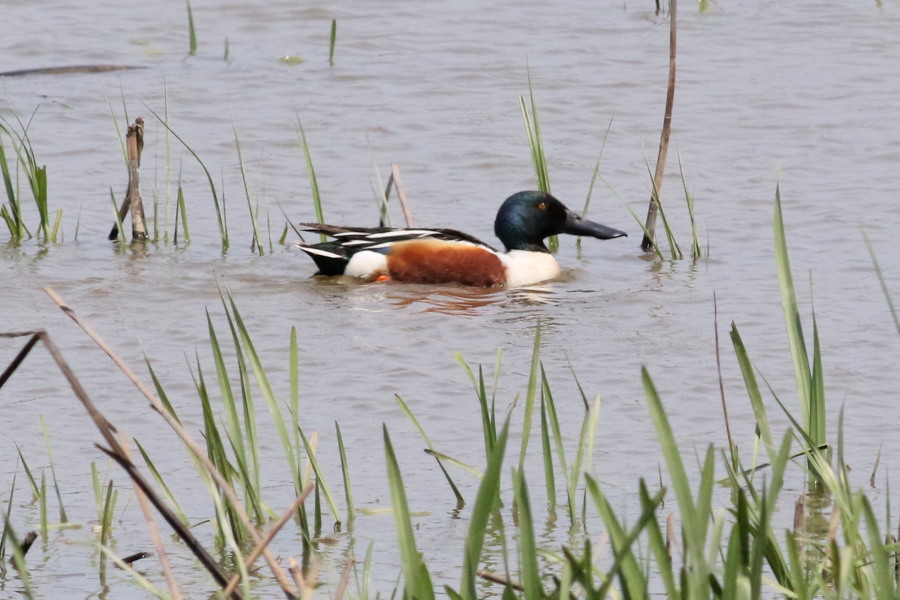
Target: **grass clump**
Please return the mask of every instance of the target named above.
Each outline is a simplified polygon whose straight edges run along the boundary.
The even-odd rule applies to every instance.
[[[5,222],[13,240],[18,241],[33,236],[25,223],[23,200],[19,184],[20,169],[38,213],[39,219],[37,230],[39,238],[45,242],[54,242],[58,240],[61,223],[62,211],[57,211],[55,218],[51,223],[50,211],[48,203],[48,183],[46,166],[39,164],[27,130],[32,120],[23,123],[16,114],[17,124],[15,125],[0,117],[0,174],[8,202],[0,207],[0,216]],[[13,153],[16,158],[14,165],[10,164],[10,157],[7,153],[3,140],[5,136],[12,144]]]

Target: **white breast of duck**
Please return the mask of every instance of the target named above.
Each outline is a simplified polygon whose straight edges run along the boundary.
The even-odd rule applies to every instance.
[[[551,254],[544,252],[538,252],[522,250],[512,250],[506,253],[497,253],[506,268],[506,285],[512,287],[518,287],[531,285],[556,278],[560,273],[560,269],[556,260]]]

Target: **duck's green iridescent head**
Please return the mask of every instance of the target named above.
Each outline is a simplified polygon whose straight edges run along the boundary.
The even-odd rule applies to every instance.
[[[547,237],[563,233],[605,239],[627,236],[625,232],[585,219],[570,210],[552,195],[538,191],[523,191],[515,194],[506,199],[499,209],[494,226],[495,233],[504,245],[507,251],[520,250],[549,252],[543,242]]]

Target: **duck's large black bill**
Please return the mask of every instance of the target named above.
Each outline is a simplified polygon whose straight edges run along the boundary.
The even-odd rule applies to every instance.
[[[583,236],[588,236],[600,239],[611,239],[619,237],[626,237],[627,233],[583,218],[572,211],[568,211],[566,219],[561,229],[561,233]]]

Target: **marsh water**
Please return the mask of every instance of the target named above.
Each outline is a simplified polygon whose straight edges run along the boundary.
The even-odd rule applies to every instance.
[[[887,478],[900,465],[898,370],[900,339],[864,238],[868,237],[888,286],[900,300],[900,261],[895,244],[900,212],[900,10],[898,2],[686,2],[679,9],[677,86],[669,161],[661,198],[684,250],[691,240],[682,177],[695,202],[702,259],[661,260],[640,251],[640,227],[630,211],[644,217],[662,121],[668,63],[668,20],[648,1],[576,3],[518,2],[191,2],[199,49],[189,56],[186,7],[178,2],[45,3],[5,0],[2,70],[96,64],[139,66],[126,71],[0,78],[0,113],[8,124],[22,118],[39,164],[47,164],[50,211],[63,210],[60,241],[12,243],[0,230],[0,332],[46,328],[97,405],[121,430],[147,447],[192,519],[208,519],[213,511],[181,446],[130,383],[42,290],[51,286],[149,383],[143,359],[149,359],[183,420],[198,436],[203,423],[191,373],[213,377],[206,314],[223,337],[228,334],[220,292],[232,294],[279,395],[288,395],[288,334],[296,326],[300,345],[301,422],[305,431],[319,431],[319,458],[337,490],[341,474],[333,423],[341,423],[358,509],[389,508],[381,425],[387,425],[398,453],[421,548],[437,582],[457,584],[466,520],[414,426],[398,408],[395,394],[407,402],[438,449],[479,468],[484,462],[478,404],[455,352],[493,377],[497,351],[503,350],[496,404],[502,412],[524,396],[536,326],[541,325],[543,365],[573,444],[582,418],[581,389],[602,404],[592,469],[623,513],[636,515],[637,477],[658,481],[661,458],[644,397],[640,368],[649,368],[686,454],[726,445],[716,353],[716,320],[731,430],[744,449],[753,446],[754,421],[727,333],[734,322],[758,368],[781,400],[794,407],[795,387],[774,262],[772,224],[776,186],[780,186],[792,264],[808,335],[814,309],[823,350],[831,437],[843,407],[846,456],[862,486],[881,457],[872,497],[884,499]],[[531,80],[555,195],[580,211],[599,159],[589,216],[631,236],[611,241],[561,239],[562,277],[532,290],[487,290],[385,283],[365,285],[315,278],[311,261],[279,240],[285,223],[315,220],[298,122],[305,131],[328,223],[376,225],[376,196],[396,163],[416,225],[454,227],[493,243],[492,217],[506,195],[536,186],[519,103]],[[45,351],[38,348],[0,391],[0,500],[5,506],[16,480],[11,522],[20,532],[38,527],[17,448],[35,473],[50,474],[43,419],[63,502],[76,529],[52,530],[28,555],[36,598],[86,597],[103,592],[97,577],[91,461],[121,489],[112,546],[121,555],[148,549],[150,540],[125,478],[93,445],[100,437]],[[139,249],[106,241],[112,219],[110,189],[120,198],[127,180],[119,134],[138,115],[146,120],[141,190],[150,215],[156,202],[159,239]],[[346,557],[375,546],[372,590],[390,592],[399,574],[393,517],[372,509],[322,549],[325,583],[332,587]],[[263,443],[266,494],[277,511],[293,496],[274,430]],[[160,117],[200,156],[226,206],[230,246],[223,250],[207,177],[198,162],[160,123]],[[210,588],[186,552],[176,552],[176,573],[189,596],[200,597]],[[185,193],[192,242],[174,241],[174,203],[179,183]],[[570,535],[563,518],[541,530],[542,543],[555,548]],[[145,597],[120,573],[111,576],[112,598]],[[247,195],[264,233],[265,255],[254,253]],[[298,534],[289,530],[275,541],[281,556],[299,553]],[[19,340],[0,340],[0,367],[21,348]],[[461,470],[454,475],[472,500],[478,480]],[[532,444],[529,474],[540,477],[539,444]],[[327,60],[332,19],[338,23],[333,65]],[[789,426],[773,401],[769,413],[780,428]],[[7,594],[21,585],[9,574],[0,584]],[[159,582],[156,563],[141,568]],[[393,224],[402,224],[401,211],[392,203]],[[785,495],[804,493],[800,480]],[[38,213],[28,204],[32,230]]]

